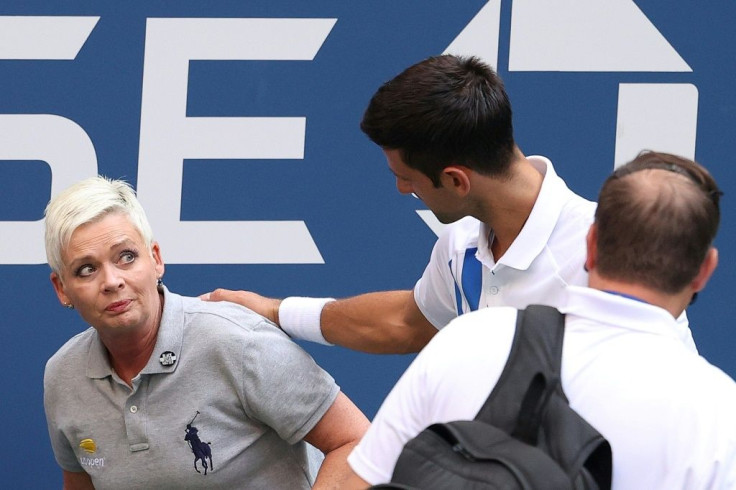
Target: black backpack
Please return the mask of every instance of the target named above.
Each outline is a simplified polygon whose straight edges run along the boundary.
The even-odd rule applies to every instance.
[[[565,316],[552,307],[533,305],[518,313],[515,335],[509,358],[498,382],[474,420],[434,424],[406,443],[398,459],[390,483],[371,487],[377,489],[576,489],[611,489],[612,457],[610,445],[598,432],[570,407],[560,384],[560,369]]]

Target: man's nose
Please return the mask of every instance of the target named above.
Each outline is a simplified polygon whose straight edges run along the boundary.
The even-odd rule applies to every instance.
[[[411,184],[407,182],[397,178],[396,182],[396,186],[399,193],[404,194],[409,194],[413,193],[413,188]]]

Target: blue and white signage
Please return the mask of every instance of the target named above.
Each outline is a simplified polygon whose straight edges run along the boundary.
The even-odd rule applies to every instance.
[[[0,245],[2,401],[4,475],[7,488],[52,488],[60,485],[61,471],[53,460],[43,415],[42,378],[45,360],[69,338],[86,327],[76,313],[60,306],[51,286],[43,245],[43,210],[50,197],[77,180],[99,173],[132,182],[149,215],[167,267],[165,281],[171,290],[192,296],[220,287],[254,290],[266,295],[350,296],[368,291],[411,288],[423,270],[440,226],[419,200],[400,195],[381,152],[360,132],[359,121],[370,98],[379,85],[416,61],[443,52],[478,55],[496,67],[504,79],[513,104],[517,142],[525,153],[546,155],[573,190],[593,200],[607,173],[645,148],[666,151],[697,159],[711,170],[724,191],[722,228],[716,243],[722,262],[712,281],[689,312],[695,340],[704,356],[736,377],[734,284],[736,227],[734,220],[736,102],[734,57],[736,4],[723,0],[708,3],[617,0],[429,0],[352,2],[267,0],[203,2],[6,0],[0,7]],[[412,356],[373,356],[343,349],[303,344],[370,417]]]

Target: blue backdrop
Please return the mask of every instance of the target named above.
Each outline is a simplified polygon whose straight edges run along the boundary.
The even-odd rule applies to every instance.
[[[733,286],[735,226],[733,192],[736,174],[731,163],[736,125],[735,3],[725,0],[709,2],[627,1],[440,0],[359,2],[266,0],[203,2],[5,0],[0,7],[0,300],[3,320],[0,324],[2,455],[4,480],[8,489],[60,487],[60,473],[49,446],[42,406],[42,377],[45,360],[69,338],[86,327],[76,314],[61,307],[49,282],[42,241],[42,212],[51,194],[72,182],[97,172],[132,182],[150,214],[167,264],[165,282],[173,291],[194,296],[218,287],[255,290],[266,295],[348,296],[368,291],[411,288],[422,272],[436,237],[420,201],[398,194],[381,152],[359,131],[358,121],[377,86],[420,59],[447,51],[483,56],[502,74],[514,106],[516,138],[524,153],[548,155],[572,189],[592,200],[611,168],[645,147],[693,156],[711,170],[724,190],[722,227],[716,243],[722,255],[719,270],[688,314],[700,352],[731,375],[736,375]],[[412,356],[374,356],[308,344],[307,348],[370,418]]]

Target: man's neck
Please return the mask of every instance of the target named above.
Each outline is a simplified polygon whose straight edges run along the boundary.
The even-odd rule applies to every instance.
[[[502,179],[487,177],[481,177],[478,196],[478,211],[476,217],[493,230],[494,239],[490,245],[494,260],[498,261],[510,247],[525,225],[531,213],[542,186],[543,175],[521,154],[512,164],[511,175],[507,178]]]

